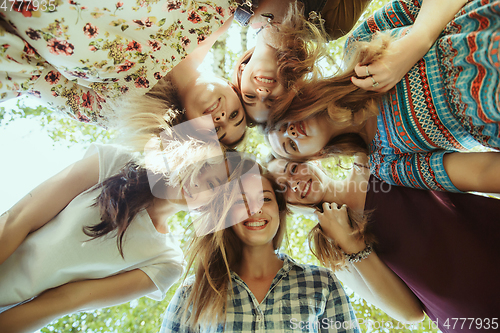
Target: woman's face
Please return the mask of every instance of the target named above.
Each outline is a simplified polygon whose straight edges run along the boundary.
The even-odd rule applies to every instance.
[[[228,182],[227,163],[225,160],[223,163],[215,164],[208,164],[200,170],[199,174],[193,182],[186,182],[182,188],[182,193],[185,199],[189,209],[196,209],[208,203],[213,197],[215,192],[215,188]]]
[[[292,123],[287,123],[281,126],[278,130],[270,131],[268,136],[271,147],[279,156],[290,159],[311,157],[319,154],[323,147],[325,147],[333,136],[331,129],[331,124],[325,116],[321,116],[313,118],[309,118],[303,121]]]
[[[232,227],[239,239],[247,246],[259,246],[272,244],[273,240],[277,233],[280,223],[279,210],[274,191],[270,182],[261,176],[256,174],[247,174],[241,178],[244,196],[235,202],[229,214],[230,221],[237,222]],[[256,182],[261,182],[263,187],[255,186]]]
[[[260,123],[266,123],[269,114],[270,105],[276,97],[283,95],[285,91],[284,87],[277,81],[277,77],[278,65],[276,55],[276,50],[263,41],[262,32],[257,39],[257,44],[248,64],[242,64],[240,68],[242,71],[240,85],[243,103],[248,116],[255,122]]]
[[[238,96],[228,82],[212,75],[201,75],[189,88],[187,93],[183,100],[183,104],[186,110],[186,116],[189,121],[202,116],[211,115],[213,122],[207,123],[196,122],[196,129],[215,127],[216,132],[219,139],[223,144],[230,145],[238,141],[244,136],[246,129],[246,118],[245,113]]]
[[[286,195],[287,201],[292,204],[299,204],[308,205],[321,203],[327,192],[327,189],[322,179],[323,174],[321,170],[313,165],[308,163],[298,163],[283,159],[277,159],[270,162],[268,166],[268,169],[275,178],[278,184],[280,184]]]

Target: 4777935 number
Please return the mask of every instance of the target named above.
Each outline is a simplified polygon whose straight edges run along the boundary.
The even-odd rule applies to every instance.
[[[496,330],[499,328],[498,318],[448,318],[443,322],[442,326],[448,329],[472,329],[470,328],[482,329],[489,330],[487,329]]]
[[[10,11],[14,11],[22,13],[34,12],[39,11],[46,11],[53,12],[56,8],[55,4],[55,0],[0,0],[1,4],[0,6],[0,10],[5,12]]]

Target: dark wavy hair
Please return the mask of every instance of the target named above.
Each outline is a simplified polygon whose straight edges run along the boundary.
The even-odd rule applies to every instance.
[[[95,186],[93,190],[101,189],[101,192],[92,206],[98,208],[101,218],[101,222],[95,225],[83,227],[83,232],[93,240],[106,235],[112,232],[116,232],[116,239],[118,250],[123,258],[123,239],[125,232],[132,221],[141,210],[149,206],[154,198],[150,188],[147,172],[145,168],[139,166],[133,162],[129,162],[119,173],[108,178]]]

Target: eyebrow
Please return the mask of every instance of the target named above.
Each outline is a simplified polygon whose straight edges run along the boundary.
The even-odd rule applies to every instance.
[[[286,174],[286,171],[289,164],[289,163],[288,161],[285,165],[283,172],[284,173]]]
[[[254,103],[250,103],[244,102],[245,105],[250,106],[255,106],[256,105],[255,101]]]

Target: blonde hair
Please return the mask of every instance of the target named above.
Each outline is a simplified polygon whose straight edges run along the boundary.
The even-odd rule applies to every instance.
[[[178,96],[177,89],[170,79],[169,75],[165,75],[149,92],[142,94],[131,92],[128,98],[119,105],[120,111],[117,126],[121,143],[135,151],[143,151],[147,143],[152,139],[158,139],[161,133],[172,138],[180,137],[187,142],[188,136],[181,137],[181,133],[174,134],[171,130],[172,127],[186,121],[185,113]]]
[[[193,265],[195,269],[195,280],[192,286],[185,308],[192,307],[192,311],[187,323],[192,327],[199,325],[213,326],[225,322],[226,314],[226,306],[230,293],[229,289],[232,285],[231,280],[231,270],[237,262],[241,261],[242,251],[241,240],[237,237],[232,228],[225,228],[231,207],[241,191],[240,181],[231,181],[226,187],[221,186],[210,204],[206,206],[204,214],[201,219],[202,223],[212,223],[216,220],[214,231],[201,237],[193,237],[188,250],[188,270]],[[262,177],[269,180],[273,187],[278,205],[280,221],[280,225],[276,235],[273,240],[273,246],[275,250],[279,249],[286,233],[286,215],[288,211],[285,198],[278,190],[276,183],[267,171],[259,166]],[[243,159],[239,165],[231,173],[231,179],[237,179],[248,171],[256,162],[249,159]]]
[[[346,267],[346,259],[345,254],[338,245],[336,241],[325,234],[318,223],[308,234],[308,240],[310,249],[314,256],[319,260],[321,264],[335,271]],[[352,228],[354,237],[358,240],[363,240],[368,244],[373,244],[375,240],[374,236],[366,231],[369,218],[369,212],[358,212],[351,210],[348,206],[347,211],[349,218],[350,225]]]

